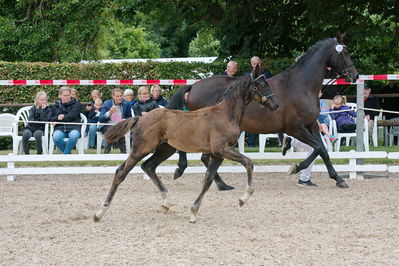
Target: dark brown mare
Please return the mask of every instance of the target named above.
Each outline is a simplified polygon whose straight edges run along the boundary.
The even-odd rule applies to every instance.
[[[191,112],[163,109],[156,109],[141,117],[135,117],[121,122],[109,129],[105,135],[105,140],[111,143],[123,137],[128,131],[132,129],[132,150],[126,160],[116,171],[109,194],[99,210],[94,216],[94,221],[99,221],[109,207],[113,197],[119,185],[138,162],[153,151],[161,142],[166,141],[172,146],[180,150],[188,152],[200,152],[209,154],[210,158],[200,194],[192,205],[190,222],[195,222],[197,213],[204,195],[212,183],[214,175],[224,159],[228,159],[239,162],[246,168],[248,177],[245,194],[239,199],[240,207],[244,204],[253,192],[252,181],[253,164],[249,158],[235,151],[234,147],[240,134],[240,123],[246,105],[253,100],[268,108],[272,111],[276,110],[278,106],[276,100],[267,84],[266,80],[263,75],[259,75],[258,67],[254,72],[241,78],[226,91],[222,100],[219,104],[196,111]],[[154,171],[149,171],[142,167],[160,190],[163,200],[162,207],[167,211],[170,206],[167,196],[167,190]]]
[[[262,109],[256,103],[250,103],[245,110],[240,129],[247,132],[264,134],[284,132],[313,147],[314,151],[309,157],[297,165],[293,165],[290,170],[290,174],[294,174],[307,167],[320,154],[327,168],[330,178],[334,179],[338,187],[344,188],[348,187],[342,178],[335,171],[320,137],[319,130],[316,120],[320,112],[318,95],[325,75],[326,68],[330,67],[351,82],[355,82],[358,77],[358,72],[351,59],[347,48],[343,43],[341,34],[337,34],[337,38],[331,38],[320,41],[313,45],[295,64],[285,71],[267,80],[269,85],[279,100],[279,108],[277,112],[272,112],[266,108]],[[190,90],[187,104],[188,110],[196,110],[205,106],[215,104],[224,92],[236,79],[223,76],[215,76],[200,81],[190,86],[185,86],[172,97],[169,107],[175,109],[181,109],[183,104],[183,94]],[[167,144],[161,144],[144,166],[148,171],[154,171],[159,164],[174,154],[176,150]],[[175,172],[175,178],[180,177],[188,163],[183,158],[179,163],[179,167]],[[215,180],[220,190],[227,190],[232,188],[224,183],[216,172]],[[206,166],[209,158],[205,155],[201,158]]]

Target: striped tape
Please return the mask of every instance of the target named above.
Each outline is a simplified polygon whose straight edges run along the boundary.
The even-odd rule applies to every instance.
[[[56,86],[69,85],[116,85],[120,86],[127,85],[190,85],[200,80],[192,79],[173,79],[169,80],[157,79],[152,80],[150,79],[145,80],[0,80],[0,86],[19,86],[17,85],[31,86],[58,85]],[[383,75],[359,75],[359,78],[355,84],[359,84],[364,83],[365,80],[399,80],[399,74],[385,74]],[[343,79],[339,79],[330,85],[347,85],[352,83],[347,82]],[[327,79],[324,79],[323,84],[326,84],[331,80]]]

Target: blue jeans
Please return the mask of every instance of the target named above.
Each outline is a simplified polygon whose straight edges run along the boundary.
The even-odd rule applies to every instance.
[[[89,148],[94,148],[96,145],[96,137],[97,129],[97,125],[89,125],[88,135],[89,141]]]
[[[72,149],[76,146],[76,144],[80,136],[80,131],[77,130],[73,130],[67,133],[59,130],[55,130],[53,134],[53,139],[56,146],[65,154],[70,154]],[[68,140],[64,142],[64,138],[68,138]]]

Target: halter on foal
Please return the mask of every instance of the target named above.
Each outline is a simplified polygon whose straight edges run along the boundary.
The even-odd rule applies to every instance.
[[[107,131],[105,138],[107,142],[114,142],[125,135],[127,131],[132,130],[132,150],[127,159],[116,171],[109,194],[99,210],[94,216],[94,221],[99,221],[109,207],[113,197],[119,185],[138,162],[151,152],[162,142],[166,140],[169,144],[178,149],[188,152],[203,152],[211,156],[204,179],[202,190],[193,204],[191,210],[191,217],[190,222],[195,223],[197,213],[204,195],[209,188],[216,172],[224,159],[228,159],[239,162],[246,168],[248,177],[245,195],[239,199],[240,207],[244,204],[253,192],[252,183],[252,177],[253,165],[250,159],[233,149],[240,134],[240,123],[245,107],[253,100],[274,111],[278,108],[277,102],[263,75],[259,75],[258,67],[254,72],[239,79],[226,91],[222,100],[219,104],[191,112],[185,112],[176,110],[160,109],[154,110],[142,117],[136,117],[120,122]],[[142,167],[161,191],[161,195],[163,200],[162,207],[167,211],[170,205],[167,195],[167,190],[155,172]]]

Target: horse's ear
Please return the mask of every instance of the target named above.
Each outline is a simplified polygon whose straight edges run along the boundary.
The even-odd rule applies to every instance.
[[[258,63],[253,71],[253,77],[256,78],[260,75],[262,71],[261,68],[260,64],[259,65]]]
[[[339,44],[343,44],[343,40],[345,37],[347,33],[346,30],[342,35],[339,30],[338,32],[337,30],[336,35],[336,37]]]

